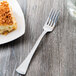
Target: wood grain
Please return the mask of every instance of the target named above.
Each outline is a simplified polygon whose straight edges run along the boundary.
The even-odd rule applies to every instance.
[[[66,0],[18,0],[19,3],[23,11],[25,17],[26,27],[26,31],[25,35],[14,41],[7,44],[1,45],[0,48],[0,76],[21,76],[23,75],[19,75],[15,70],[19,65],[25,58],[28,54],[32,48],[40,34],[41,34],[43,30],[42,28],[47,18],[49,13],[52,8],[59,9],[60,9],[60,13],[61,12],[59,20],[55,29],[53,32],[46,35],[41,42],[37,50],[37,51],[34,56],[28,70],[26,75],[23,76],[76,76],[76,21],[72,19],[70,15],[68,14],[66,6]]]

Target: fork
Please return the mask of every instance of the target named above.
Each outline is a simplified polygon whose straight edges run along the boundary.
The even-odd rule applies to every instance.
[[[38,46],[40,42],[46,33],[51,32],[52,32],[57,22],[59,14],[59,11],[58,10],[54,10],[52,9],[50,13],[48,18],[43,27],[44,30],[36,42],[34,46],[29,54],[22,63],[16,70],[19,74],[26,74],[28,68],[32,58],[34,54],[35,53]]]

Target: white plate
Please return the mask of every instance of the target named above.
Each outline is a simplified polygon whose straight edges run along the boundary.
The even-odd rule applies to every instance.
[[[2,35],[0,35],[0,45],[6,43],[7,43],[16,39],[22,36],[25,32],[25,21],[23,13],[17,1],[18,0],[6,0],[9,2],[10,6],[12,6],[13,13],[15,17],[17,22],[17,26],[18,26],[16,30],[10,33],[6,36]],[[2,0],[0,0],[0,1],[1,1]]]

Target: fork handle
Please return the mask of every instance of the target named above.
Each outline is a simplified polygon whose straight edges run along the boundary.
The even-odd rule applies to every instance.
[[[29,54],[22,63],[16,70],[18,73],[22,74],[26,74],[28,67],[34,54],[40,42],[44,36],[47,32],[48,31],[43,31],[42,33],[36,42],[34,46]]]

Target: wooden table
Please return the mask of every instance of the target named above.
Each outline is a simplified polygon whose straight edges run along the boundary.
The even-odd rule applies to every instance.
[[[70,15],[68,13],[66,7],[66,0],[26,0],[18,0],[19,3],[23,11],[25,16],[26,26],[26,31],[25,35],[14,41],[7,44],[1,45],[0,48],[0,76],[21,76],[23,75],[19,75],[15,70],[19,65],[25,58],[29,53],[36,41],[40,34],[42,33],[43,29],[42,30],[43,25],[45,22],[51,9],[53,8],[60,9],[61,11],[60,17],[56,27],[54,31],[53,32],[46,35],[41,42],[33,58],[29,68],[27,72],[26,76],[76,76],[76,21],[72,19]]]

